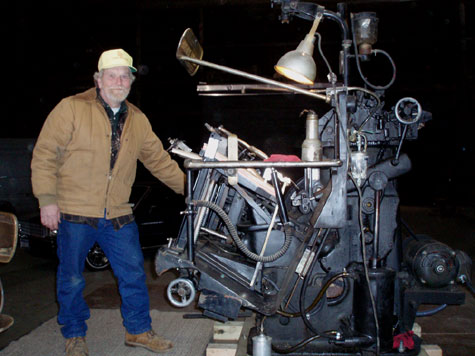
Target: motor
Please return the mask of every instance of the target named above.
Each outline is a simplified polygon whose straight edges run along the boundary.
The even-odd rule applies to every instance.
[[[462,251],[456,251],[441,242],[437,241],[426,235],[416,235],[404,241],[404,262],[411,271],[419,284],[431,288],[440,288],[448,286],[455,283],[466,270],[470,270],[469,260]]]

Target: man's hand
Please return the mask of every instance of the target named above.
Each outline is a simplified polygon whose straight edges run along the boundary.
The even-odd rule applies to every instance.
[[[51,230],[57,230],[58,228],[58,224],[60,220],[60,213],[59,208],[57,204],[49,204],[51,205],[47,205],[40,208],[41,222],[42,224]]]

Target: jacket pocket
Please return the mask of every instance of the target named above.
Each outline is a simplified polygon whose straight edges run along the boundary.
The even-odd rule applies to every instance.
[[[74,150],[72,151],[66,150],[62,162],[58,168],[58,180],[57,184],[58,190],[58,195],[70,200],[79,202],[89,200],[87,192],[89,192],[95,176],[95,172],[93,172],[93,165],[94,155],[92,150]]]

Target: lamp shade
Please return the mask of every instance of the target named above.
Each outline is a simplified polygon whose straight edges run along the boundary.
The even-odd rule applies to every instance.
[[[309,85],[313,84],[316,76],[316,65],[313,58],[314,40],[315,40],[314,36],[307,35],[303,41],[301,41],[297,49],[289,52],[282,56],[274,67],[278,73],[286,77],[299,83]]]

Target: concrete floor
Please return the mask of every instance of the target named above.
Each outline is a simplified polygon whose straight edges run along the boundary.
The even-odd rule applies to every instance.
[[[46,321],[56,316],[57,306],[55,299],[55,278],[56,262],[54,258],[33,256],[25,251],[19,249],[10,264],[0,266],[0,274],[5,292],[5,306],[3,312],[15,317],[15,324],[8,330],[0,334],[0,353],[10,342],[19,338],[33,330]],[[435,316],[426,318],[418,318],[417,322],[422,326],[422,336],[425,342],[441,346],[445,356],[454,356],[475,355],[475,297],[466,292],[466,303],[462,306],[450,306]],[[416,233],[426,233],[456,249],[462,249],[475,259],[475,217],[472,209],[453,209],[448,213],[439,209],[411,208],[402,208],[402,216]],[[86,271],[86,298],[93,308],[118,308],[120,302],[115,285],[115,280],[110,271],[94,272]],[[153,262],[154,252],[145,252],[149,288],[151,296],[151,308],[161,310],[175,310],[165,300],[164,291],[169,281],[175,277],[171,272],[159,279],[154,275]],[[195,312],[194,307],[188,307],[184,312]]]

